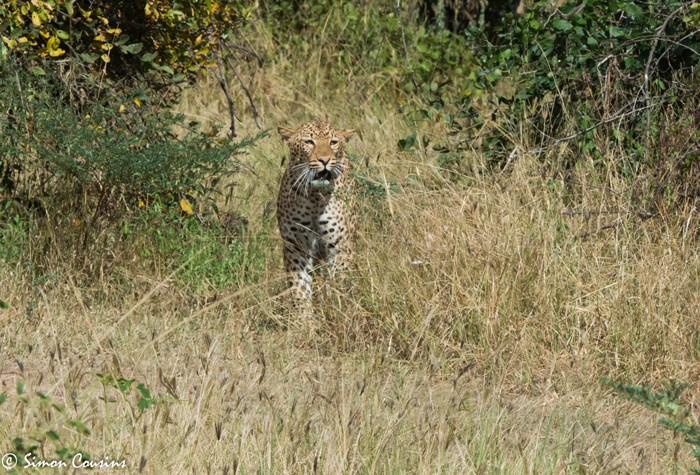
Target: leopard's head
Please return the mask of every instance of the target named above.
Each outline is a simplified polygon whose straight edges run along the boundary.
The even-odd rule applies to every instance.
[[[281,127],[277,128],[284,142],[289,146],[291,153],[289,166],[295,177],[293,184],[295,191],[307,194],[310,188],[322,191],[332,189],[338,177],[346,171],[348,165],[345,156],[344,146],[355,131],[351,130],[336,130],[328,122],[312,121],[293,129]]]

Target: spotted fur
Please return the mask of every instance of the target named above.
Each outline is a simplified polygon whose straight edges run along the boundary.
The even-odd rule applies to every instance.
[[[310,121],[294,129],[279,127],[278,131],[291,151],[289,163],[282,178],[277,207],[277,214],[280,233],[284,241],[284,262],[296,304],[309,308],[311,301],[313,271],[318,262],[326,261],[332,275],[348,270],[351,265],[354,222],[351,207],[353,193],[349,162],[345,150],[345,145],[354,131],[350,130],[336,130],[328,122]]]

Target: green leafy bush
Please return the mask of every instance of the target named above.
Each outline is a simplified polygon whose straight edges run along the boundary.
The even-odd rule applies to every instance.
[[[2,255],[9,260],[28,253],[11,251],[18,246],[28,246],[28,226],[34,226],[33,238],[42,240],[37,247],[49,255],[59,247],[62,251],[53,255],[82,256],[87,263],[110,251],[108,243],[119,239],[119,230],[144,208],[159,203],[171,203],[178,213],[194,218],[197,204],[193,199],[212,202],[213,182],[223,176],[234,174],[239,169],[236,157],[254,142],[255,138],[235,142],[217,137],[216,132],[203,133],[195,123],[184,124],[181,117],[163,109],[145,90],[130,88],[77,107],[71,103],[70,94],[51,73],[35,74],[13,63],[0,64],[0,205],[5,211],[0,221],[0,241],[9,245]],[[42,260],[41,253],[32,253],[35,259]]]
[[[125,80],[135,75],[138,80],[145,79],[137,73],[160,72],[160,79],[177,82],[186,79],[194,80],[201,68],[211,65],[219,42],[227,40],[245,19],[245,2],[216,2],[209,0],[164,1],[160,0],[116,1],[52,0],[17,0],[0,4],[0,59],[6,59],[12,54],[20,56],[29,64],[36,64],[37,59],[51,60],[69,58],[73,68],[77,62],[95,73],[101,70]]]
[[[495,90],[500,101],[510,104],[514,112],[521,112],[531,105],[539,107],[531,116],[539,116],[545,106],[555,110],[558,116],[546,123],[539,121],[541,136],[556,133],[562,120],[576,118],[572,110],[569,117],[560,117],[567,113],[564,103],[586,105],[585,109],[576,109],[580,118],[577,125],[585,129],[587,121],[640,109],[662,102],[660,95],[679,93],[673,82],[691,77],[693,68],[700,64],[700,39],[692,32],[698,28],[683,15],[690,11],[690,3],[670,0],[649,4],[638,4],[634,2],[593,0],[578,5],[571,1],[552,11],[549,2],[537,1],[524,16],[504,20],[497,44],[487,44],[479,56],[482,67],[480,74],[482,87]],[[508,80],[512,94],[501,94],[489,85],[504,79]],[[548,104],[539,102],[548,95],[553,96]]]
[[[672,0],[650,3],[620,1],[593,0],[582,3],[568,2],[555,9],[548,1],[535,1],[522,16],[507,15],[497,29],[494,41],[489,41],[479,29],[471,28],[466,33],[479,66],[470,92],[463,95],[461,101],[451,103],[445,120],[452,125],[454,140],[438,145],[439,151],[453,158],[473,147],[480,147],[495,167],[502,168],[521,153],[537,153],[566,142],[568,153],[561,154],[560,162],[550,164],[554,172],[562,172],[583,160],[590,160],[601,168],[610,166],[609,157],[603,157],[603,151],[620,150],[613,167],[629,178],[650,175],[645,192],[655,200],[662,196],[690,197],[698,196],[700,146],[697,141],[700,125],[696,112],[700,107],[700,83],[695,72],[700,64],[700,37],[698,31],[696,4]]]
[[[184,125],[176,135],[176,127],[182,125],[182,118],[152,103],[143,91],[130,89],[131,95],[116,94],[85,106],[78,112],[69,104],[69,93],[55,81],[4,66],[0,83],[0,115],[3,176],[2,181],[4,192],[35,199],[44,199],[55,192],[78,189],[98,201],[108,199],[116,203],[125,196],[178,194],[204,191],[205,179],[236,172],[237,162],[231,157],[241,153],[254,140],[246,140],[234,143],[200,132],[195,124]]]

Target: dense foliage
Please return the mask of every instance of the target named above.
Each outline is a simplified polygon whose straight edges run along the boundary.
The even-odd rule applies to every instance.
[[[700,63],[700,39],[698,35],[698,8],[687,3],[669,0],[652,4],[638,4],[634,2],[592,0],[579,5],[568,2],[554,12],[547,2],[535,2],[524,16],[506,18],[501,26],[497,44],[479,41],[479,33],[474,31],[474,45],[479,48],[481,87],[493,93],[508,116],[531,118],[534,123],[532,139],[540,145],[546,145],[550,137],[557,138],[571,131],[593,130],[598,122],[609,124],[604,133],[609,140],[630,140],[626,144],[639,162],[649,157],[638,149],[649,145],[648,137],[642,137],[640,127],[647,131],[652,113],[671,108],[678,112],[693,109],[699,93],[696,71]],[[603,144],[593,140],[594,134],[588,134],[582,142],[582,151],[594,153]],[[497,89],[505,81],[509,88]]]
[[[65,59],[121,77],[152,71],[162,72],[161,80],[178,82],[187,79],[193,80],[202,68],[212,64],[212,55],[222,41],[227,41],[242,21],[245,14],[242,2],[214,2],[210,0],[193,0],[172,2],[159,0],[115,1],[47,0],[36,1],[14,0],[0,5],[0,28],[1,33],[0,56],[7,58],[10,54],[19,55],[26,61],[36,63],[37,59]]]
[[[247,15],[243,2],[182,1],[89,1],[72,0],[14,1],[0,4],[0,206],[4,214],[0,228],[0,241],[7,246],[20,234],[27,240],[31,226],[41,238],[41,252],[34,256],[32,265],[44,266],[49,255],[84,256],[89,263],[89,252],[110,252],[101,242],[112,242],[143,217],[142,208],[157,207],[169,215],[194,217],[216,178],[237,172],[236,158],[255,140],[232,141],[217,137],[217,129],[204,133],[196,122],[187,122],[169,110],[187,82],[193,82],[226,51],[226,46]],[[144,213],[158,222],[159,212]]]

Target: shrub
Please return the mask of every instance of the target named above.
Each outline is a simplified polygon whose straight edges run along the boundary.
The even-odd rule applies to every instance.
[[[160,0],[116,1],[52,0],[17,0],[0,5],[0,39],[0,57],[8,58],[10,54],[19,55],[28,63],[36,63],[37,59],[69,59],[73,65],[79,63],[93,72],[103,71],[114,77],[144,79],[140,73],[158,72],[163,74],[148,77],[168,81],[194,80],[200,69],[212,64],[212,54],[218,47],[219,41],[225,41],[243,21],[245,14],[245,2],[214,2],[210,0],[189,0],[172,2]]]
[[[14,216],[34,217],[44,223],[38,235],[45,240],[40,248],[50,250],[61,247],[65,256],[70,249],[87,250],[99,240],[118,235],[119,224],[141,208],[157,202],[179,203],[184,215],[194,214],[192,196],[211,197],[209,183],[222,176],[236,173],[238,166],[235,156],[241,154],[256,138],[233,142],[199,130],[196,123],[183,124],[181,117],[161,108],[160,104],[151,100],[148,91],[134,88],[115,91],[112,95],[76,108],[70,104],[70,94],[50,72],[41,74],[29,72],[13,63],[7,62],[0,67],[0,197],[5,203],[0,203],[7,210],[0,233],[3,242],[12,239]],[[109,246],[98,246],[102,253],[108,252]],[[83,253],[83,258],[92,259],[97,256]]]
[[[446,117],[455,139],[436,147],[451,158],[475,147],[481,147],[493,166],[500,169],[521,153],[538,153],[555,145],[565,143],[568,150],[557,163],[549,164],[554,173],[561,173],[586,159],[602,169],[609,167],[631,179],[647,176],[645,194],[655,201],[653,208],[658,207],[660,197],[686,198],[698,196],[700,145],[696,139],[700,125],[700,84],[695,73],[700,64],[699,9],[696,4],[671,0],[645,4],[625,1],[592,0],[584,3],[568,2],[553,10],[549,1],[535,1],[523,16],[507,16],[496,29],[495,41],[490,42],[479,29],[471,28],[466,33],[479,65],[475,80],[460,101],[449,104],[451,114]],[[614,164],[603,152],[618,151]]]

